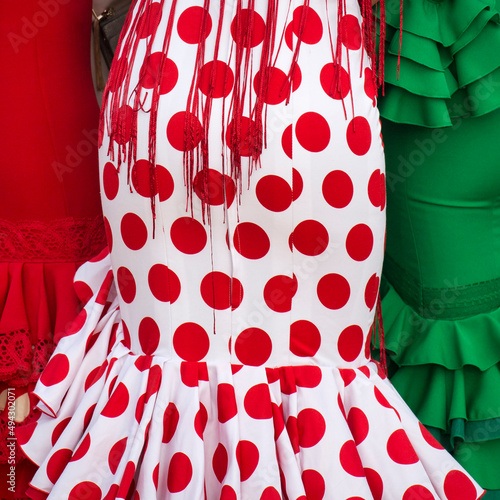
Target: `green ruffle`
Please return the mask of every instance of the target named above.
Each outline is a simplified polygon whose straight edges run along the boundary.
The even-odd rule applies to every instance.
[[[408,405],[435,436],[475,478],[483,488],[500,491],[500,476],[497,465],[500,461],[500,309],[459,320],[434,320],[421,317],[405,303],[393,288],[385,282],[381,290],[383,295],[382,304],[386,349],[391,361],[391,381]]]
[[[405,2],[402,39],[400,52],[399,9],[387,8],[386,15],[385,94],[379,101],[380,114],[391,121],[429,127],[449,127],[457,117],[480,116],[500,107],[500,51],[495,48],[500,46],[500,1],[490,0],[413,0]]]

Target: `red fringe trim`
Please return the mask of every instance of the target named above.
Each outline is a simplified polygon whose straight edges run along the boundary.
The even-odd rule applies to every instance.
[[[153,4],[152,0],[135,0],[123,30],[117,50],[118,56],[112,66],[110,76],[104,93],[99,136],[101,146],[105,129],[109,135],[109,157],[117,162],[117,167],[126,162],[128,170],[128,181],[130,185],[131,166],[136,162],[137,146],[137,113],[140,109],[150,114],[148,151],[150,166],[151,206],[154,221],[156,218],[156,138],[161,76],[169,49],[178,0],[159,0],[159,12],[163,12],[165,1],[171,2],[165,37],[162,51],[164,55],[155,77],[150,110],[144,110],[143,74],[134,90],[130,90],[131,72],[127,70],[134,65],[148,8]],[[252,54],[250,39],[253,31],[251,24],[245,30],[241,24],[241,15],[236,16],[236,32],[242,43],[233,45],[235,61],[235,80],[229,107],[228,134],[227,138],[230,148],[230,167],[228,172],[223,160],[223,174],[228,173],[236,183],[239,200],[242,192],[242,145],[251,150],[248,160],[248,177],[260,164],[260,156],[266,145],[266,108],[264,97],[267,89],[274,56],[280,51],[283,35],[275,52],[278,2],[283,0],[268,0],[265,33],[258,70],[261,76],[254,103],[248,85],[253,75]],[[208,182],[209,158],[209,128],[212,106],[212,95],[203,97],[198,89],[198,81],[205,58],[205,37],[200,36],[197,52],[194,72],[186,105],[186,116],[195,116],[203,124],[202,136],[198,146],[190,148],[197,140],[194,120],[185,119],[184,179],[187,191],[186,208],[193,210],[194,177],[201,172],[204,180],[202,192],[203,221],[207,217],[210,224],[210,212]],[[383,85],[385,38],[385,0],[379,0],[380,33],[377,51],[375,22],[371,0],[358,0],[363,18],[363,36],[365,48],[372,60],[374,83],[377,88]],[[339,24],[346,11],[346,0],[338,0],[338,34],[335,47],[329,25],[333,61],[340,69],[342,62],[342,32]],[[307,15],[307,7],[299,22],[297,42],[286,82],[289,102],[293,78],[299,55],[301,43],[300,33],[304,31]],[[217,60],[221,35],[225,0],[204,0],[204,8],[208,13],[211,2],[218,1],[220,11],[213,60]],[[150,57],[154,35],[149,37],[145,58]],[[245,9],[254,10],[256,0],[247,0]],[[251,121],[244,137],[242,123],[243,119]],[[237,15],[244,9],[242,0],[237,0]],[[251,111],[249,117],[242,116],[246,103]],[[204,17],[199,30],[204,31],[208,16]],[[226,137],[226,124],[223,123],[222,142]],[[215,64],[210,79],[215,82]],[[304,0],[303,6],[308,7],[311,0]],[[354,102],[351,92],[351,106],[354,113]],[[346,66],[350,75],[349,56]],[[325,0],[327,10],[329,0]]]

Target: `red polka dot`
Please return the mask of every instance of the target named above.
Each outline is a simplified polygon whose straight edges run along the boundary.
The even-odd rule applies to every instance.
[[[243,300],[244,292],[241,282],[237,279],[233,277],[232,284],[232,303],[231,305],[233,310],[237,309],[241,304],[242,300]]]
[[[162,14],[162,10],[161,6],[159,2],[154,2],[147,6],[144,12],[140,18],[138,24],[138,29],[137,29],[140,34],[140,38],[146,38],[152,35],[156,30],[160,22]]]
[[[207,242],[207,236],[206,231],[202,224],[195,219],[188,217],[182,217],[173,222],[170,232],[171,239],[174,245],[180,252],[187,254],[196,254],[203,250]]]
[[[404,492],[402,500],[434,500],[435,496],[425,487],[421,485],[415,485],[410,487]]]
[[[124,413],[128,405],[129,401],[129,393],[126,387],[123,383],[119,383],[101,413],[104,417],[115,418],[119,416]]]
[[[129,331],[127,326],[125,322],[122,320],[122,328],[123,338],[121,342],[129,349],[131,349],[131,340]]]
[[[339,274],[331,273],[333,274],[328,274],[322,277],[318,283],[317,290],[317,294],[320,301],[327,308],[336,310],[341,308],[348,302],[350,295],[350,288],[349,284],[345,278]]]
[[[194,426],[196,432],[201,439],[203,439],[203,435],[205,430],[208,419],[208,414],[206,409],[204,405],[200,402],[200,407],[195,417]]]
[[[102,496],[102,492],[100,488],[94,483],[89,481],[85,481],[79,483],[73,487],[68,496],[68,500],[83,500],[81,499],[90,500],[101,500]]]
[[[191,151],[198,145],[201,140],[203,133],[202,125],[196,116],[189,112],[182,111],[173,115],[169,120],[166,131],[167,137],[169,142],[173,148],[179,151]]]
[[[152,475],[153,482],[155,486],[155,489],[158,490],[159,476],[159,463],[158,463],[155,468]]]
[[[113,163],[107,162],[103,169],[103,186],[104,192],[106,196],[109,200],[113,200],[118,193],[119,187],[119,177],[118,172]]]
[[[192,44],[197,44],[207,38],[211,32],[212,24],[212,20],[209,12],[201,7],[196,6],[185,9],[179,17],[177,25],[177,30],[180,37],[185,43]]]
[[[167,484],[168,490],[172,493],[176,493],[184,490],[189,484],[191,482],[193,470],[191,462],[188,456],[181,452],[177,452],[172,457],[169,465],[167,479]]]
[[[374,470],[369,468],[364,468],[364,472],[374,500],[382,500],[383,492],[383,483],[382,479],[378,473]]]
[[[205,357],[209,350],[210,342],[207,332],[199,325],[190,321],[179,326],[176,330],[173,337],[173,344],[175,351],[179,357],[186,361],[199,361]]]
[[[287,433],[293,450],[296,455],[300,450],[299,446],[298,433],[297,418],[293,416],[289,416],[287,420],[286,425]]]
[[[202,93],[208,96],[215,98],[227,97],[231,92],[234,82],[234,77],[233,72],[227,64],[221,61],[210,61],[201,68],[198,85]]]
[[[97,405],[96,403],[91,406],[88,409],[85,414],[84,419],[83,425],[84,429],[86,429],[90,423],[92,419],[94,412],[95,408]]]
[[[307,408],[299,412],[297,417],[297,421],[299,436],[299,445],[304,448],[315,446],[324,436],[326,429],[326,424],[324,418],[319,411],[311,408]]]
[[[285,33],[285,41],[288,48],[292,51],[293,51],[293,22],[294,21],[290,22],[286,28]]]
[[[348,253],[351,258],[357,261],[362,261],[367,259],[370,255],[373,249],[374,239],[371,229],[366,224],[358,224],[351,229],[348,234],[346,240],[346,248]]]
[[[305,320],[300,320],[293,323],[290,328],[290,351],[297,356],[304,357],[314,356],[320,348],[321,342],[321,336],[319,330],[312,322]]]
[[[321,474],[317,471],[312,469],[308,469],[303,471],[301,476],[304,487],[306,494],[307,500],[323,500],[325,493],[325,481]]]
[[[230,384],[226,383],[222,383],[218,385],[217,392],[217,398],[218,418],[219,422],[224,423],[236,416],[237,412],[237,407],[234,387]]]
[[[366,154],[370,149],[372,137],[371,130],[368,120],[361,116],[353,118],[348,125],[346,133],[347,142],[350,149],[355,155],[361,156]]]
[[[274,175],[267,175],[260,179],[256,186],[256,194],[260,203],[267,209],[274,212],[281,212],[287,209],[292,204],[292,189],[286,180],[281,177]]]
[[[349,412],[347,419],[348,424],[351,432],[353,436],[355,444],[358,445],[365,440],[368,434],[369,430],[369,425],[368,420],[366,416],[362,410],[354,406]]]
[[[249,441],[243,440],[238,443],[236,450],[236,454],[237,460],[240,470],[240,477],[241,481],[245,481],[252,475],[256,468],[258,464],[259,460],[259,452],[257,446],[253,443]]]
[[[379,168],[372,173],[370,177],[368,185],[368,195],[371,202],[375,207],[381,207],[384,203],[383,198],[385,195],[385,190],[383,184],[382,184],[385,179],[385,175],[383,178]]]
[[[417,463],[419,459],[414,450],[410,442],[408,437],[403,429],[398,430],[393,432],[389,438],[387,444],[387,451],[391,459],[398,464],[410,464]]]
[[[276,312],[286,312],[291,310],[292,299],[296,292],[298,284],[295,275],[293,278],[288,276],[281,275],[272,277],[265,285],[263,293],[266,304],[272,310]]]
[[[66,337],[74,334],[79,332],[82,329],[86,322],[87,318],[87,313],[86,309],[83,309],[68,327],[63,336]]]
[[[321,85],[325,93],[330,97],[337,100],[344,99],[348,94],[350,90],[350,77],[346,70],[342,66],[332,63],[328,63],[321,69],[320,78]]]
[[[266,104],[273,105],[283,102],[288,96],[290,92],[290,84],[287,75],[281,70],[275,67],[270,67],[256,73],[254,80],[254,89],[256,94],[261,97]]]
[[[165,411],[163,417],[163,432],[162,443],[169,443],[173,437],[176,431],[178,424],[180,416],[176,406],[173,402],[170,402]]]
[[[109,467],[113,475],[117,473],[116,472],[126,449],[127,443],[128,438],[125,437],[114,444],[109,453],[108,457],[108,461]]]
[[[263,492],[260,497],[260,500],[281,500],[281,496],[277,490],[273,487],[269,485]]]
[[[149,317],[144,317],[141,321],[139,325],[138,332],[139,339],[142,351],[147,355],[151,355],[155,352],[158,347],[160,340],[160,331],[158,326],[155,320]]]
[[[302,42],[309,44],[316,44],[321,40],[323,32],[323,28],[321,20],[318,14],[311,7],[305,6],[300,6],[293,11],[293,31],[296,36],[301,39]]]
[[[75,281],[73,285],[76,293],[81,303],[85,304],[91,300],[93,296],[93,292],[90,286],[86,283],[82,281]]]
[[[340,410],[345,420],[347,420],[347,417],[344,404],[341,397],[341,396],[340,392],[337,396],[337,402]]]
[[[292,77],[292,91],[294,92],[299,88],[301,83],[302,83],[302,73],[299,66],[297,65],[296,64]]]
[[[222,483],[225,477],[227,472],[228,462],[228,454],[226,448],[220,443],[219,443],[214,453],[212,461],[212,465],[213,469],[218,481]]]
[[[200,290],[203,299],[208,306],[220,310],[226,309],[231,306],[232,298],[232,279],[227,275],[220,272],[213,272],[206,275],[201,282]],[[242,285],[236,280],[240,287]]]
[[[207,173],[203,170],[196,174],[193,184],[196,195],[203,201],[211,205],[222,205],[226,199],[226,206],[230,207],[233,203],[236,191],[236,186],[234,180],[230,177],[219,172],[213,169],[208,169]]]
[[[354,189],[352,181],[349,175],[343,171],[335,170],[327,174],[324,179],[322,186],[322,192],[325,199],[328,204],[335,208],[344,208],[350,203],[353,197]]]
[[[371,68],[366,67],[364,71],[364,90],[366,94],[370,99],[375,100],[376,92],[377,94],[376,89],[373,72]]]
[[[258,328],[249,328],[240,333],[235,342],[234,347],[235,353],[242,364],[253,366],[262,366],[269,358],[272,351],[272,341],[268,334],[264,331]]]
[[[109,252],[111,252],[113,248],[113,239],[112,232],[108,219],[105,217],[103,217],[104,227],[106,236],[107,244],[109,248]]]
[[[179,296],[181,288],[180,280],[175,273],[166,266],[161,264],[157,264],[152,266],[148,274],[148,283],[153,296],[158,300],[164,302],[169,302],[174,303]]]
[[[340,355],[345,361],[350,362],[354,361],[361,353],[363,349],[364,336],[361,327],[357,325],[351,325],[344,329],[341,333],[338,340],[338,350]]]
[[[221,491],[220,500],[237,500],[237,496],[233,488],[230,486],[226,484],[227,485],[224,485]]]
[[[329,243],[329,235],[327,230],[320,222],[311,219],[303,221],[296,226],[293,233],[293,245],[300,253],[311,256],[319,255],[325,251]]]
[[[458,470],[451,470],[446,476],[444,483],[444,490],[447,500],[475,500],[478,496],[475,486],[465,473]]]
[[[298,141],[303,148],[311,152],[319,152],[324,150],[329,144],[331,135],[330,129],[327,121],[320,114],[313,112],[306,112],[300,116],[296,123],[295,130],[296,136]]]
[[[68,374],[70,370],[70,363],[68,358],[65,354],[59,353],[52,357],[44,369],[40,378],[40,382],[47,387],[52,386],[59,383],[65,379]]]
[[[264,257],[268,252],[270,248],[270,241],[268,236],[264,230],[259,225],[249,222],[244,222],[237,225],[234,232],[233,240],[235,249],[244,257],[246,258],[255,260]]]
[[[134,112],[130,105],[124,105],[119,108],[117,115],[117,121],[116,130],[113,137],[117,144],[123,145],[129,142],[131,138],[132,130],[132,126],[134,119]]]
[[[341,40],[343,45],[347,48],[351,50],[358,50],[361,46],[361,30],[359,22],[357,18],[353,15],[344,15],[340,21],[340,26]]]
[[[376,300],[378,292],[380,280],[376,274],[373,274],[370,278],[365,288],[365,292],[364,296],[365,298],[365,302],[367,306],[370,310],[374,307]]]
[[[67,417],[57,424],[52,433],[51,440],[52,445],[54,446],[65,429],[70,422],[71,421],[71,417]]]
[[[146,226],[140,217],[134,213],[126,213],[121,220],[121,232],[122,238],[126,246],[132,250],[139,250],[144,246],[147,240],[148,234]]]
[[[265,23],[262,17],[256,12],[250,9],[242,9],[238,15],[233,20],[231,27],[231,33],[233,38],[237,44],[248,48],[257,46],[263,41],[265,34]]]
[[[149,199],[152,193],[155,195],[159,193],[160,201],[164,201],[172,195],[174,187],[173,179],[169,171],[160,165],[156,165],[154,171],[150,162],[143,159],[137,161],[132,168],[132,174],[131,176],[133,185],[138,194]],[[155,173],[156,178],[151,178],[151,173]]]
[[[244,407],[249,416],[254,419],[266,419],[271,418],[273,414],[269,389],[267,384],[262,383],[251,387],[247,392],[244,399]]]
[[[278,406],[276,403],[272,403],[273,422],[275,434],[275,439],[276,441],[284,429],[285,424],[284,422],[284,418],[282,405]]]
[[[295,169],[293,169],[293,174],[292,178],[293,186],[293,193],[292,197],[294,202],[299,197],[302,192],[303,188],[303,181],[301,176],[299,172]]]
[[[420,432],[421,430],[422,435],[427,443],[433,447],[437,449],[443,449],[442,445],[440,444],[424,426],[423,424],[419,422]]]
[[[364,477],[365,475],[359,454],[358,453],[354,440],[350,440],[345,442],[340,451],[339,457],[342,468],[349,474],[356,477]]]
[[[178,69],[175,63],[161,52],[155,52],[148,57],[143,64],[140,74],[140,79],[142,86],[146,89],[153,89],[157,83],[157,78],[159,81],[159,93],[162,95],[166,94],[174,88],[178,80]]]
[[[132,274],[128,269],[124,267],[120,267],[117,272],[117,282],[119,290],[123,300],[127,303],[131,303],[134,299],[136,294],[136,285],[135,280]]]
[[[91,439],[90,434],[86,434],[86,435],[82,442],[77,449],[73,455],[71,459],[71,462],[79,460],[84,457],[87,453],[90,447],[91,443]]]
[[[283,150],[287,156],[291,159],[292,159],[292,150],[293,134],[292,125],[288,125],[290,126],[287,126],[282,135],[281,142]]]
[[[295,381],[296,385],[300,387],[312,388],[318,386],[322,379],[322,374],[321,370],[318,366],[306,365],[301,366],[294,366],[293,370],[295,375]]]
[[[52,483],[56,483],[66,466],[70,460],[72,455],[72,450],[68,449],[60,449],[53,454],[49,460],[46,467],[46,472],[47,476]]]
[[[134,479],[135,471],[135,465],[133,462],[129,461],[126,465],[120,482],[119,489],[117,494],[117,498],[126,498],[129,500],[135,489],[135,483]]]

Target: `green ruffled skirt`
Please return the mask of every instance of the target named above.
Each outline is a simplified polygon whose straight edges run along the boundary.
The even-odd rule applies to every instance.
[[[382,294],[383,321],[392,382],[422,422],[488,492],[485,500],[500,499],[500,51],[500,1],[488,0],[405,0],[403,29],[398,78],[399,38],[399,10],[387,1],[387,29],[385,95],[379,100],[387,162],[387,245]]]

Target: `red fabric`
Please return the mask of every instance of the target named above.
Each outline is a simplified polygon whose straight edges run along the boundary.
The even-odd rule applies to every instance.
[[[0,148],[0,184],[2,188],[2,201],[0,205],[0,218],[11,220],[49,220],[67,217],[94,217],[100,213],[96,146],[99,110],[93,91],[90,68],[91,0],[64,2],[53,0],[25,0],[14,7],[11,2],[0,2],[0,50],[2,66],[9,69],[0,80],[0,136],[4,147]]]
[[[15,387],[17,395],[33,387],[57,342],[79,311],[80,305],[72,284],[75,271],[79,265],[93,256],[103,247],[105,242],[100,203],[97,152],[98,120],[99,111],[93,88],[90,69],[91,1],[25,0],[14,6],[9,2],[0,2],[0,50],[2,67],[8,68],[0,82],[0,185],[2,189],[0,212],[0,380],[4,387]],[[5,477],[11,465],[0,463],[0,496],[2,500],[23,499],[36,466],[23,459],[16,466],[16,493],[9,492]],[[5,431],[6,417],[0,420],[0,434]],[[35,418],[32,412],[25,423]],[[15,460],[22,459],[20,450]]]

